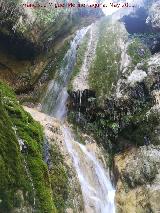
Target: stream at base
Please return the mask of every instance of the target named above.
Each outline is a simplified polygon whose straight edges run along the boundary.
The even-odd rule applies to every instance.
[[[86,146],[81,144],[75,140],[69,127],[63,122],[61,128],[63,133],[64,141],[65,145],[69,154],[72,159],[73,166],[77,174],[81,188],[84,204],[84,213],[115,213],[115,208],[114,199],[115,191],[110,180],[108,173],[103,167],[94,154],[87,150]],[[62,121],[65,119],[66,111],[66,103],[68,95],[66,88],[70,75],[74,67],[76,60],[76,56],[77,48],[81,43],[86,33],[90,30],[90,39],[92,39],[91,30],[92,25],[78,31],[75,37],[71,43],[70,48],[64,57],[65,65],[61,67],[57,80],[53,81],[49,84],[48,90],[42,102],[42,112],[59,119]]]

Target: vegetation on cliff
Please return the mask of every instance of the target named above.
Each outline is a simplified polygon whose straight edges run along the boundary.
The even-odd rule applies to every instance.
[[[129,146],[139,146],[151,143],[155,145],[159,144],[158,136],[155,132],[159,123],[159,113],[155,110],[151,110],[155,103],[154,90],[156,90],[158,86],[157,73],[159,69],[156,64],[152,66],[150,64],[153,60],[149,49],[137,38],[128,41],[126,32],[121,24],[117,22],[112,23],[104,21],[100,26],[101,33],[97,47],[96,54],[96,58],[89,72],[90,78],[90,92],[84,91],[80,94],[75,92],[71,98],[71,103],[70,107],[74,109],[69,114],[69,118],[74,124],[80,126],[85,131],[92,133],[96,137],[97,141],[100,141],[110,153],[115,153],[120,151]],[[123,71],[121,63],[122,59],[123,51],[126,51],[130,58],[128,65]],[[128,42],[127,49],[121,48],[121,46]],[[80,116],[76,109],[81,112]],[[81,103],[80,98],[81,95]]]
[[[51,185],[52,190],[53,200],[58,211],[59,212],[64,212],[66,205],[65,201],[68,199],[69,188],[68,175],[67,171],[65,167],[64,158],[60,152],[58,146],[54,145],[54,147],[52,144],[50,151],[52,164],[52,168],[49,173],[50,173]]]
[[[150,50],[139,40],[141,39],[136,38],[134,39],[130,42],[130,43],[128,47],[128,54],[131,56],[132,60],[133,67],[144,60],[149,58],[151,55]]]
[[[7,117],[5,122],[9,124],[6,125],[10,125],[9,131],[3,132],[4,127],[1,134],[2,143],[7,145],[5,146],[3,145],[5,149],[8,147],[11,149],[16,149],[16,152],[9,152],[6,154],[2,152],[1,154],[5,160],[5,167],[14,172],[8,175],[8,178],[12,179],[10,180],[6,181],[6,185],[3,185],[4,189],[3,190],[8,198],[12,202],[14,201],[14,192],[19,189],[19,186],[27,196],[28,201],[31,206],[34,206],[33,200],[36,199],[36,208],[40,209],[45,212],[54,212],[55,208],[52,201],[49,176],[47,170],[47,166],[44,162],[42,153],[43,139],[43,131],[39,123],[35,122],[29,114],[25,112],[21,106],[18,103],[11,89],[1,82],[0,84],[1,90],[1,104],[3,108],[2,115]],[[12,203],[10,203],[3,195],[1,204],[5,212],[7,212],[16,206]],[[26,149],[21,151],[25,152],[21,154],[19,145],[18,141],[19,139],[23,140],[26,147]],[[16,188],[12,184],[10,188],[11,192],[12,193],[8,194],[6,189],[8,188],[11,180],[15,183],[16,184],[21,183]],[[15,173],[18,168],[17,176],[19,173],[19,179],[14,179],[14,173]],[[10,144],[12,141],[12,137],[13,135],[14,145]],[[31,179],[33,181],[34,189],[32,186]],[[5,137],[9,138],[7,140],[3,139]],[[7,163],[7,161],[12,162],[12,164]],[[13,161],[12,157],[14,158],[18,158]],[[28,175],[27,169],[30,173]],[[6,207],[4,204],[7,202]],[[11,130],[11,135],[9,134]],[[26,193],[29,191],[29,194]],[[17,164],[17,166],[14,165]],[[5,179],[7,180],[7,177]]]
[[[1,82],[0,81],[1,101],[1,108],[0,136],[1,134],[0,165],[2,174],[0,178],[0,211],[8,213],[15,208],[20,208],[26,206],[26,208],[29,206],[38,210],[38,212],[56,212],[56,209],[64,209],[66,199],[68,191],[68,182],[66,171],[63,165],[63,159],[57,149],[51,149],[51,152],[53,167],[50,172],[43,158],[43,151],[44,141],[43,130],[40,124],[34,120],[27,112],[25,112],[16,99],[14,94],[8,86]],[[18,189],[22,191],[23,196],[17,195]]]
[[[96,91],[97,98],[98,98],[101,104],[103,104],[103,100],[107,98],[110,94],[113,88],[113,85],[117,82],[120,72],[121,49],[121,45],[124,45],[119,43],[125,39],[126,35],[125,29],[123,27],[119,22],[112,23],[112,22],[109,18],[105,18],[104,20],[100,22],[99,26],[99,30],[100,34],[99,39],[97,46],[96,53],[96,57],[91,67],[89,74],[89,80],[90,88],[95,91]]]

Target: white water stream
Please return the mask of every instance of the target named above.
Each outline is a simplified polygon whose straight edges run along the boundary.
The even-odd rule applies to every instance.
[[[75,64],[76,60],[76,58],[77,50],[87,32],[90,27],[91,26],[83,28],[80,30],[78,30],[73,40],[74,41],[71,41],[70,47],[66,54],[65,55],[63,60],[62,65],[54,80],[52,80],[49,84],[46,94],[43,99],[42,102],[42,111],[48,114],[58,118],[60,119],[64,116],[62,112],[65,112],[65,109],[63,108],[65,105],[65,103],[63,103],[64,99],[60,97],[65,97],[65,102],[67,100],[66,95],[67,92],[66,92],[65,88],[69,80]],[[60,109],[58,114],[59,105],[62,111],[60,112]],[[60,113],[60,117],[59,116]]]
[[[115,211],[114,198],[115,191],[112,186],[110,179],[106,172],[93,153],[89,152],[85,146],[75,141],[73,136],[71,133],[70,129],[64,125],[62,129],[64,136],[65,144],[69,153],[72,157],[74,166],[76,170],[81,187],[84,202],[85,212],[88,213],[114,213]]]
[[[103,167],[94,154],[87,150],[85,146],[75,141],[70,129],[66,124],[62,124],[61,128],[63,133],[64,139],[65,144],[68,152],[72,159],[74,168],[75,168],[81,187],[84,203],[84,213],[115,213],[114,197],[115,191],[111,183],[110,178],[107,171]],[[43,111],[50,115],[63,120],[66,114],[66,107],[65,107],[68,95],[65,87],[66,87],[71,72],[72,72],[76,59],[76,51],[77,47],[81,42],[84,36],[89,28],[85,28],[77,32],[76,36],[72,42],[69,50],[63,59],[68,63],[61,68],[57,81],[52,81],[49,87],[46,95],[42,102],[42,111]]]

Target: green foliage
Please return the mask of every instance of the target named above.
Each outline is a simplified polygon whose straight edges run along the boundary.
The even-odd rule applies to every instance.
[[[55,10],[49,11],[43,8],[44,9],[39,9],[35,10],[36,16],[38,17],[38,21],[42,24],[46,24],[45,25],[51,22],[55,21],[56,18],[59,13],[59,10]]]
[[[108,104],[105,108],[99,108],[97,104],[94,108],[88,109],[86,113],[81,112],[84,122],[80,117],[80,122],[76,123],[77,112],[69,112],[69,121],[77,125],[82,131],[92,135],[99,143],[103,144],[104,148],[110,153],[110,166],[112,166],[112,158],[114,154],[124,149],[129,146],[142,146],[146,144],[146,137],[149,144],[159,145],[158,127],[160,123],[159,116],[160,116],[158,112],[151,110],[152,104],[150,99],[144,101],[140,100],[131,99],[127,101],[121,100],[123,101],[113,100],[112,98],[112,108],[107,109]]]
[[[63,19],[68,12],[66,8],[62,10],[58,9],[52,9],[54,8],[48,9],[40,8],[36,10],[35,11],[35,15],[37,16],[37,20],[42,26],[46,25],[46,26],[50,24],[50,23],[54,23],[55,27],[57,25],[57,26],[61,26],[61,23],[63,23],[64,19]],[[57,20],[59,20],[58,23],[57,22]]]
[[[159,140],[156,134],[155,133],[156,128],[159,124],[159,114],[154,112],[150,112],[147,116],[148,107],[142,109],[141,110],[133,115],[129,116],[129,117],[127,116],[124,117],[124,123],[127,118],[128,117],[128,122],[127,120],[128,125],[123,129],[120,131],[119,136],[124,138],[124,139],[129,141],[137,146],[144,145],[144,137],[147,136],[152,144],[157,145],[159,144]]]
[[[135,37],[129,45],[128,48],[128,54],[131,56],[133,65],[137,65],[137,63],[139,63],[143,60],[149,58],[151,55],[150,50],[146,47],[145,46],[145,45],[141,43],[140,39],[136,38]]]
[[[21,0],[8,0],[4,1],[1,5],[1,9],[0,18],[3,23],[3,27],[1,24],[1,28],[0,30],[1,32],[7,34],[5,35],[9,35],[12,29],[13,28],[10,26],[15,26],[13,25],[17,22],[18,18],[21,14],[19,5],[20,1]],[[4,27],[7,22],[7,26],[5,29]]]

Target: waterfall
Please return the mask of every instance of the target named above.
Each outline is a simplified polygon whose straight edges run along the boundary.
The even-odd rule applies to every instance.
[[[92,24],[90,28],[89,33],[88,43],[86,47],[86,49],[82,66],[79,73],[77,75],[74,79],[72,84],[75,91],[79,91],[78,90],[82,91],[86,89],[89,89],[88,78],[90,68],[91,64],[93,61],[95,57],[97,44],[98,38],[98,28],[96,24]]]
[[[83,38],[90,27],[86,27],[84,28],[83,28],[77,32],[75,37],[72,42],[71,40],[70,48],[65,55],[63,61],[62,65],[63,64],[61,68],[57,74],[56,79],[51,81],[49,84],[47,92],[42,101],[42,111],[48,114],[58,118],[60,119],[63,117],[63,113],[58,113],[57,106],[59,107],[65,112],[64,108],[63,107],[65,104],[62,102],[61,101],[65,99],[61,97],[65,97],[66,101],[67,100],[65,86],[66,86],[69,79],[72,71],[74,67],[76,61],[76,57],[77,49],[81,43]]]
[[[89,152],[85,146],[75,141],[70,129],[64,122],[61,127],[62,132],[64,137],[64,142],[67,150],[72,159],[74,168],[75,168],[81,187],[84,203],[84,213],[115,213],[114,197],[115,191],[111,183],[108,173],[97,159],[94,153]],[[65,65],[62,65],[57,77],[56,80],[51,81],[46,94],[42,101],[42,111],[63,121],[65,117],[66,113],[66,103],[68,96],[66,88],[70,75],[73,69],[74,65],[76,61],[76,51],[78,46],[81,42],[89,27],[83,29],[78,31],[75,37],[71,43],[70,48],[66,54],[63,60]],[[81,103],[81,96],[80,101]]]
[[[74,138],[71,133],[70,129],[64,125],[63,124],[62,130],[64,137],[66,147],[73,160],[74,166],[76,170],[81,187],[83,197],[85,206],[85,212],[88,213],[115,213],[114,198],[115,190],[114,190],[110,181],[110,180],[101,164],[100,164],[96,158],[93,153],[89,152],[85,146],[75,141]]]

